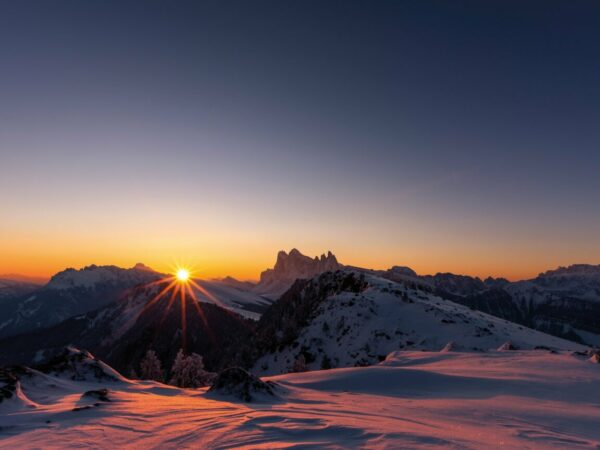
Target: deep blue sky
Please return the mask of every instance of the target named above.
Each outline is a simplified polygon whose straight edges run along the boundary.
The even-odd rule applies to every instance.
[[[182,257],[196,261],[210,273],[235,265],[231,272],[247,275],[269,262],[277,249],[297,246],[310,254],[331,248],[345,262],[384,266],[394,263],[410,265],[425,273],[440,270],[521,277],[558,264],[600,261],[600,175],[600,2],[591,1],[417,1],[215,2],[33,1],[0,2],[0,200],[2,207],[0,248],[22,272],[35,260],[54,261],[50,268],[38,262],[32,272],[50,272],[61,265],[100,261],[128,262],[142,259],[159,266],[158,259]]]

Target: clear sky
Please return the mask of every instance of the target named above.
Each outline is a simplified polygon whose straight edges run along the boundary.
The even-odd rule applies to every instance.
[[[310,256],[331,249],[343,263],[382,268],[397,264],[411,266],[420,273],[448,272],[525,278],[545,269],[577,262],[600,263],[600,2],[588,1],[264,1],[22,1],[0,2],[0,272],[49,275],[68,266],[78,267],[92,263],[128,266],[140,261],[164,271],[175,261],[194,264],[203,276],[231,275],[254,279],[262,269],[273,264],[277,250],[297,247]]]

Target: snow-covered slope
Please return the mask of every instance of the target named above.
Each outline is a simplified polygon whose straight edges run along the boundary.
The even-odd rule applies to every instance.
[[[169,284],[169,279],[149,285],[140,285],[132,289],[120,299],[100,309],[70,318],[49,328],[7,338],[0,341],[0,347],[4,349],[0,354],[0,364],[28,364],[37,363],[62,351],[64,346],[73,345],[90,350],[126,373],[139,369],[139,362],[147,350],[152,349],[156,351],[166,367],[170,366],[179,348],[185,345],[187,350],[202,354],[210,368],[220,368],[223,361],[248,338],[248,334],[253,330],[253,322],[233,312],[238,301],[260,299],[257,295],[246,293],[230,293],[234,288],[224,287],[217,283],[198,282],[212,300],[205,303],[197,303],[204,300],[198,294],[195,301],[190,295],[185,295],[185,304],[182,308],[181,296],[173,290],[164,291]],[[248,316],[257,314],[244,309]]]
[[[192,285],[195,295],[199,301],[211,303],[233,311],[239,314],[252,319],[257,320],[264,311],[273,301],[250,290],[244,289],[244,285],[234,285],[230,281],[218,280],[195,280],[195,283],[203,289],[198,289]]]
[[[227,277],[213,279],[213,281],[216,281],[243,291],[249,291],[253,289],[256,285],[256,283],[249,281],[242,281],[230,276],[225,276]]]
[[[290,374],[266,379],[276,386],[277,397],[247,403],[202,389],[186,390],[146,381],[88,379],[76,381],[62,373],[19,375],[19,395],[0,402],[0,446],[4,448],[182,448],[394,448],[427,449],[523,448],[592,449],[600,447],[600,391],[594,388],[600,374],[600,365],[591,363],[583,356],[539,350],[525,351],[476,353],[401,352],[390,355],[384,362],[376,366]]]
[[[30,364],[37,363],[60,352],[66,345],[75,344],[82,348],[96,349],[102,345],[110,345],[122,337],[124,333],[133,327],[141,314],[145,305],[160,292],[160,285],[146,286],[142,285],[132,289],[117,301],[94,311],[72,317],[48,328],[33,331],[17,336],[5,338],[1,341],[5,350],[0,356],[0,364]]]
[[[537,277],[531,280],[521,281],[512,283],[505,288],[516,300],[524,298],[529,302],[537,304],[544,303],[553,299],[563,299],[580,300],[600,303],[600,265],[596,266],[579,264],[560,268],[542,273]]]
[[[530,280],[511,282],[501,279],[487,279],[483,281],[478,278],[449,274],[438,274],[434,276],[420,276],[419,280],[440,296],[483,311],[539,330],[551,334],[591,345],[600,346],[600,266],[596,265],[578,264],[545,272]],[[383,276],[390,277],[386,272]]]
[[[260,374],[277,374],[305,368],[312,369],[375,364],[392,351],[403,349],[441,350],[449,344],[448,350],[489,351],[510,342],[513,347],[522,349],[545,348],[583,350],[584,346],[558,338],[515,324],[440,298],[426,291],[412,288],[408,285],[353,271],[339,271],[321,275],[285,294],[263,317],[259,323],[256,347],[261,355],[254,365],[253,372]]]
[[[0,311],[0,338],[50,326],[63,321],[70,317],[100,308],[116,300],[128,290],[138,285],[153,282],[163,276],[138,263],[134,268],[125,269],[114,266],[88,266],[80,270],[68,269],[53,276],[48,284],[30,294],[14,300]]]

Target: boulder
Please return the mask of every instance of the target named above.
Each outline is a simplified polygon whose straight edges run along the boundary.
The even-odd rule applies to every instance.
[[[232,396],[245,402],[251,402],[256,400],[260,397],[276,397],[274,388],[276,383],[268,382],[264,382],[259,378],[238,367],[234,367],[223,370],[219,373],[208,392],[219,394],[219,395]]]

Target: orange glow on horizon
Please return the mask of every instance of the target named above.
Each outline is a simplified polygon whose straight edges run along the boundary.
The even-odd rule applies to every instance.
[[[185,268],[193,279],[210,279],[231,276],[241,280],[258,281],[261,272],[275,265],[277,252],[282,249],[289,251],[293,246],[311,258],[330,249],[342,264],[375,269],[387,269],[394,265],[408,266],[421,275],[449,272],[480,277],[505,277],[512,281],[533,278],[543,271],[576,263],[599,264],[593,247],[578,248],[570,247],[563,252],[548,250],[533,252],[524,246],[515,252],[498,244],[493,243],[481,248],[472,249],[459,242],[451,241],[444,243],[396,245],[392,246],[355,243],[356,247],[341,242],[337,243],[281,241],[267,243],[250,239],[237,238],[229,241],[219,241],[215,235],[212,242],[194,241],[193,237],[183,236],[190,241],[187,246],[169,239],[164,242],[151,236],[141,236],[130,239],[108,241],[99,239],[59,238],[35,239],[25,236],[0,234],[0,275],[17,274],[28,276],[49,278],[53,275],[69,267],[79,269],[89,265],[114,265],[125,268],[132,267],[140,261],[160,273],[176,275],[178,269]],[[568,258],[562,256],[568,249],[571,254]]]
[[[533,278],[543,271],[576,263],[598,264],[593,260],[583,259],[564,262],[558,261],[539,262],[535,265],[527,266],[521,262],[508,269],[500,264],[496,265],[484,260],[477,264],[455,259],[444,261],[437,261],[433,264],[420,258],[412,262],[408,260],[390,261],[384,260],[378,261],[374,258],[342,258],[334,251],[341,264],[379,270],[385,270],[394,265],[405,265],[416,271],[420,275],[434,274],[438,272],[446,272],[483,278],[490,276],[507,278],[511,281],[515,281]],[[125,268],[132,267],[138,262],[142,262],[160,273],[173,273],[174,281],[182,283],[186,281],[182,271],[181,277],[170,265],[142,258],[129,259],[104,257],[100,258],[60,258],[55,262],[44,258],[35,261],[32,257],[22,263],[17,259],[1,261],[11,264],[0,264],[0,277],[4,275],[29,277],[39,283],[46,282],[55,274],[69,268],[81,269],[90,265],[114,265]],[[193,278],[210,279],[231,276],[242,281],[258,281],[261,272],[274,266],[276,253],[275,252],[251,263],[247,261],[232,262],[228,265],[216,260],[214,265],[209,265],[206,261],[202,266],[202,270]],[[314,254],[301,250],[305,255],[313,257]],[[189,272],[188,279],[193,277]]]

